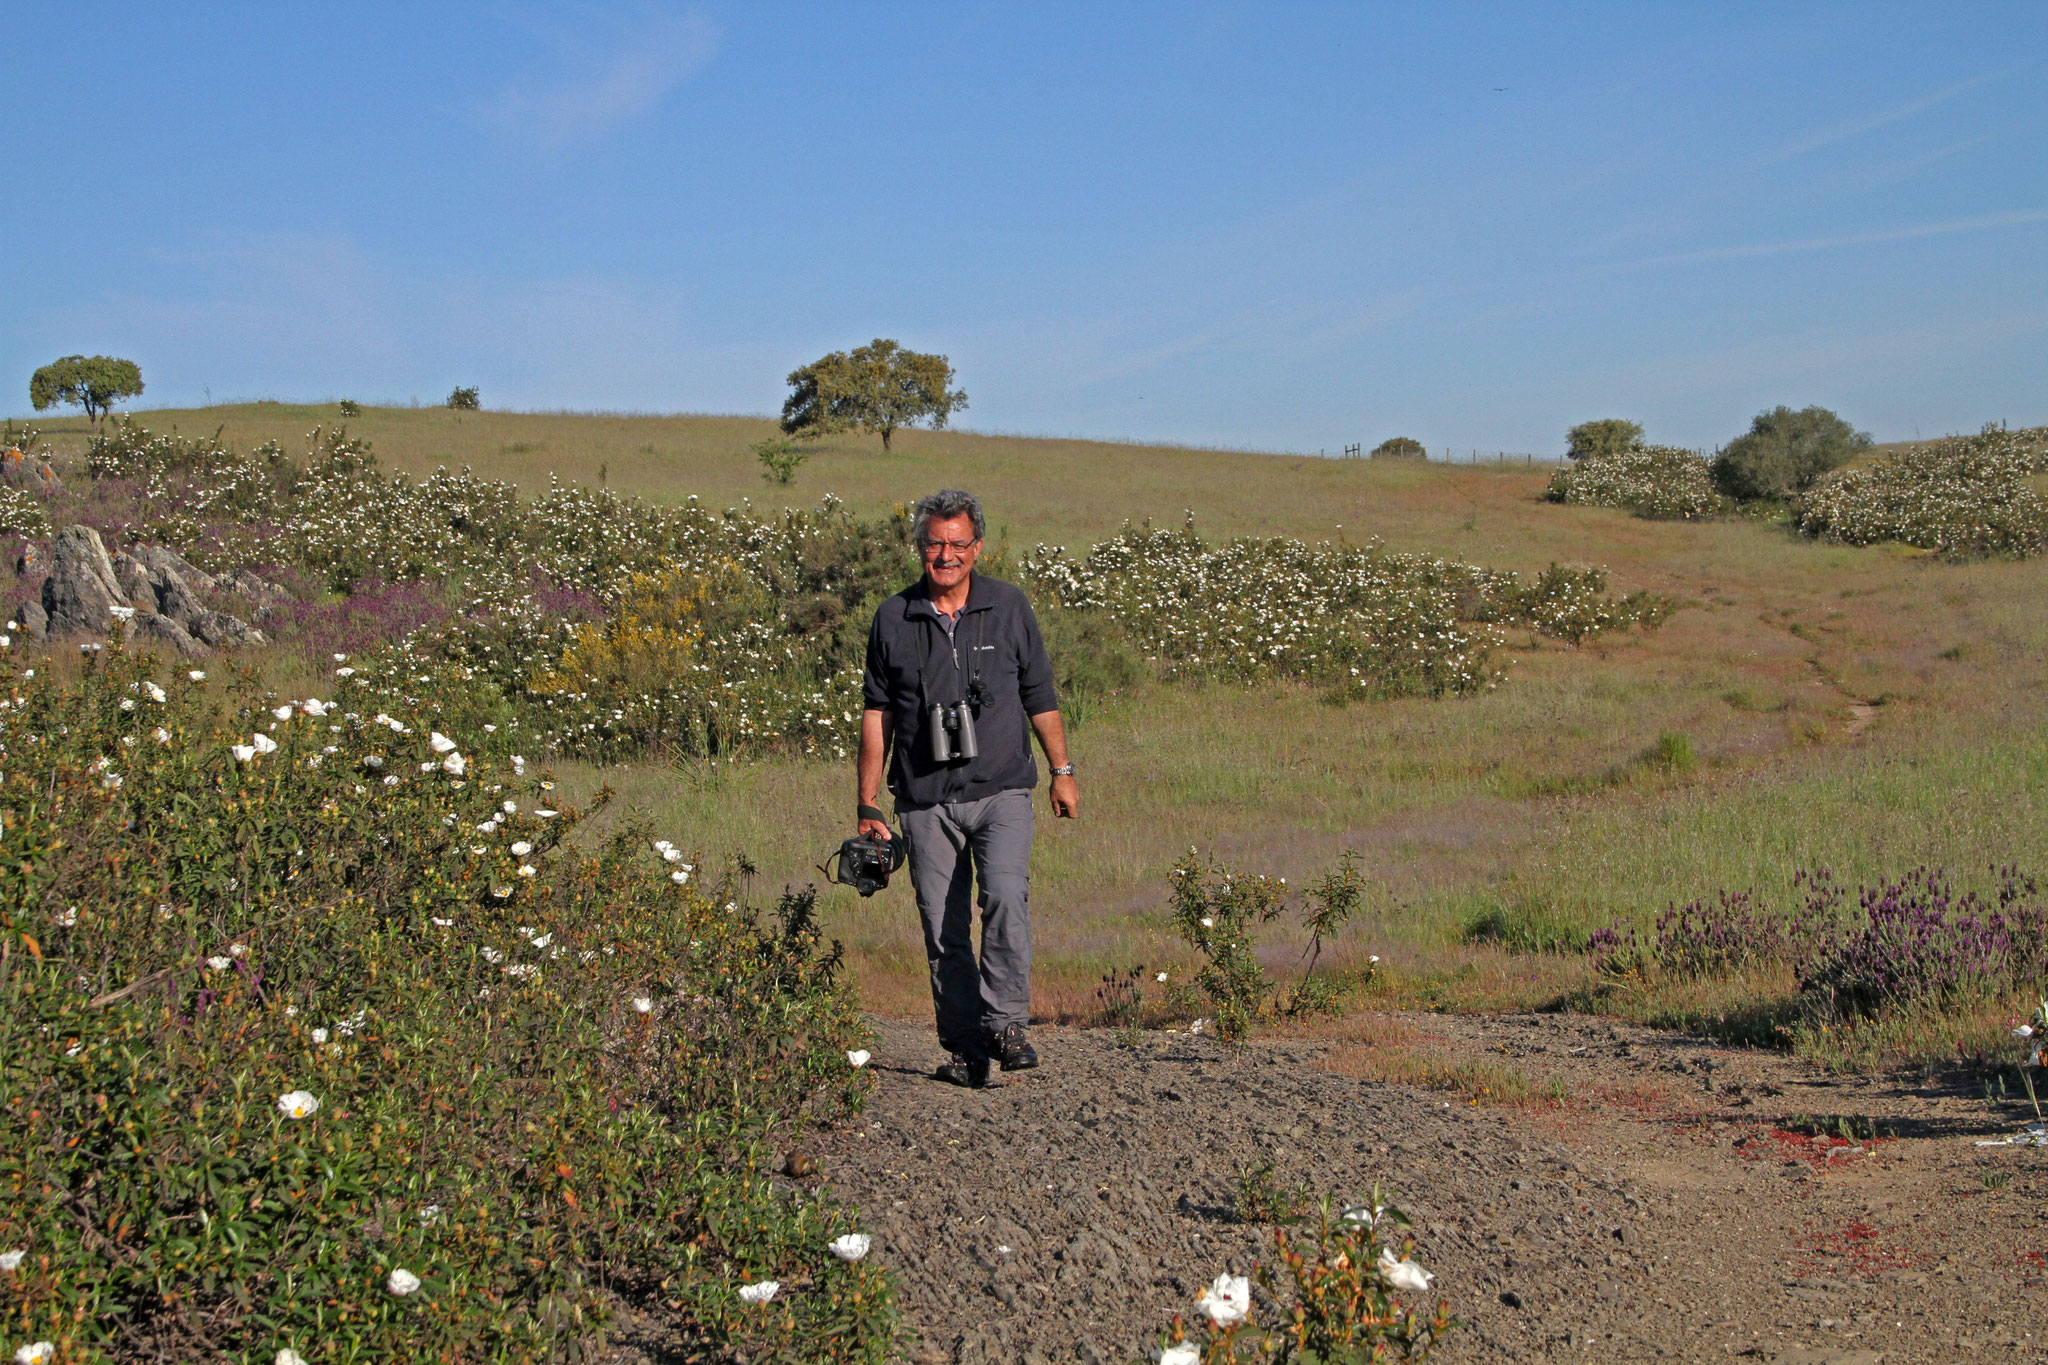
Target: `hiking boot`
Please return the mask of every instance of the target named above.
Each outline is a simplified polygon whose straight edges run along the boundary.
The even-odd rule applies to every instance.
[[[950,1059],[936,1068],[934,1075],[936,1079],[967,1088],[986,1088],[989,1082],[990,1060],[984,1052],[955,1052],[948,1055]]]
[[[1012,1024],[994,1034],[991,1041],[991,1050],[1005,1073],[1038,1067],[1039,1059],[1027,1036],[1024,1024]]]

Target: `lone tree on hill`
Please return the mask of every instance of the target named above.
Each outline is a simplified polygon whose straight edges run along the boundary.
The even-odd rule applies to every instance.
[[[134,361],[104,356],[70,355],[35,370],[30,382],[30,399],[38,412],[60,404],[76,404],[83,408],[95,428],[100,416],[120,399],[141,394],[145,387],[139,368]]]
[[[1623,453],[1642,441],[1644,433],[1640,424],[1626,419],[1613,418],[1587,421],[1570,428],[1568,432],[1568,457],[1574,461],[1589,457]]]
[[[1797,411],[1782,405],[1754,417],[1749,431],[1733,440],[1717,454],[1711,467],[1715,483],[1724,494],[1747,501],[1782,499],[1807,490],[1821,475],[1837,467],[1874,443],[1870,433],[1858,432],[1832,410],[1813,405]]]
[[[1412,437],[1396,436],[1383,441],[1370,452],[1372,459],[1427,459],[1427,452],[1421,442]]]
[[[833,352],[787,376],[792,392],[784,404],[781,427],[786,434],[811,439],[846,430],[876,431],[881,435],[884,450],[888,452],[895,429],[928,419],[934,428],[944,428],[951,413],[967,408],[967,394],[951,387],[955,376],[946,356],[907,351],[897,341],[879,338],[850,352]]]

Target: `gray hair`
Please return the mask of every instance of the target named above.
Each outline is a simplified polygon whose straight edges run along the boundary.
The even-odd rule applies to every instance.
[[[975,541],[985,539],[985,522],[982,508],[975,495],[956,489],[943,489],[919,500],[914,507],[915,518],[913,528],[914,540],[921,545],[926,542],[929,522],[934,519],[949,519],[963,515],[970,517]]]

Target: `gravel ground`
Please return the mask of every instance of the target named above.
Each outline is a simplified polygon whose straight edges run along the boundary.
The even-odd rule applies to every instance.
[[[1338,1040],[1261,1041],[1235,1053],[1204,1037],[1150,1033],[1128,1045],[1107,1031],[1040,1028],[1033,1033],[1046,1065],[978,1093],[929,1080],[937,1054],[928,1022],[877,1020],[879,1094],[859,1121],[811,1136],[805,1148],[835,1192],[861,1206],[879,1256],[898,1271],[912,1362],[1130,1362],[1148,1358],[1164,1325],[1221,1269],[1243,1272],[1271,1249],[1271,1229],[1236,1222],[1232,1192],[1238,1167],[1271,1158],[1281,1179],[1342,1200],[1387,1182],[1416,1223],[1417,1254],[1464,1323],[1436,1358],[1448,1362],[1750,1357],[1796,1365],[2048,1359],[2048,1238],[2037,1212],[2048,1187],[2048,1150],[1974,1145],[2017,1130],[2017,1112],[1908,1078],[1896,1082],[1832,1079],[1784,1056],[1718,1049],[1703,1041],[1577,1016],[1372,1015],[1376,1047]],[[1473,1106],[1462,1094],[1366,1079],[1393,1053],[1514,1066],[1562,1102]],[[1812,1119],[1850,1117],[1887,1135],[1877,1142],[1808,1137]]]

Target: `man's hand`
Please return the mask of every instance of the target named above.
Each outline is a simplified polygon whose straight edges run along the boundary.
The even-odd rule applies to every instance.
[[[870,818],[860,818],[857,827],[857,834],[862,837],[872,837],[886,841],[893,837],[886,822]]]
[[[1077,781],[1072,775],[1052,777],[1049,792],[1049,801],[1057,818],[1074,818],[1078,814],[1080,795]]]

